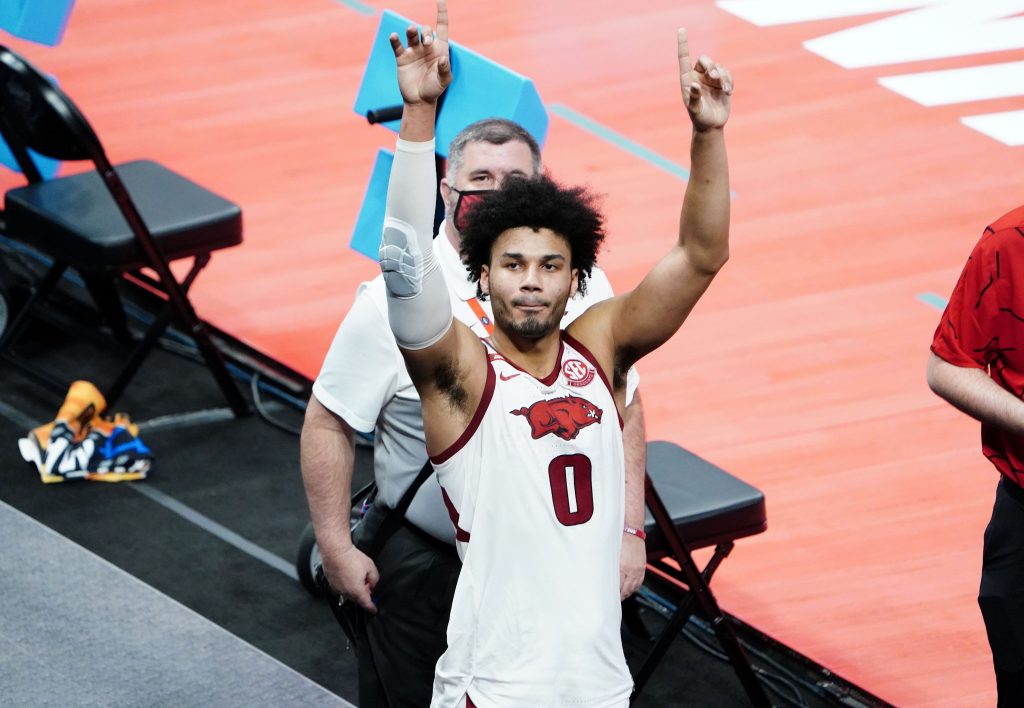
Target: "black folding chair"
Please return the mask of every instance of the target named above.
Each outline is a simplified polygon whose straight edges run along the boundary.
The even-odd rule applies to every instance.
[[[736,539],[763,532],[767,526],[764,496],[759,490],[673,443],[657,441],[647,445],[647,474],[645,486],[648,563],[677,584],[680,596],[676,609],[634,676],[633,702],[637,699],[655,669],[692,614],[696,612],[709,622],[754,706],[771,706],[770,702],[727,616],[722,612],[709,585],[714,572],[732,549]],[[703,570],[699,570],[691,555],[691,549],[715,546],[715,552]]]
[[[13,355],[13,347],[28,323],[34,307],[46,299],[69,267],[79,273],[117,340],[135,345],[125,365],[103,392],[109,407],[116,401],[171,322],[192,339],[236,416],[249,411],[203,321],[198,316],[186,293],[215,250],[237,245],[242,241],[241,208],[154,161],[140,160],[112,166],[92,127],[72,101],[56,85],[16,53],[0,45],[0,132],[30,184],[6,192],[4,236],[24,243],[53,260],[35,290],[0,340],[0,356],[43,384],[63,392],[69,384]],[[166,302],[137,343],[129,330],[117,287],[125,273]],[[69,176],[44,181],[30,152],[65,161],[91,161],[95,169]],[[192,257],[192,267],[180,283],[171,272],[169,261]]]

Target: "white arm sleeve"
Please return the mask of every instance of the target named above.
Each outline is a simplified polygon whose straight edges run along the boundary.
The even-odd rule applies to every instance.
[[[432,247],[432,228],[436,197],[435,144],[433,140],[426,142],[410,142],[399,138],[389,182],[379,260],[387,290],[388,315],[391,328],[400,347],[413,350],[426,348],[438,341],[450,328],[453,316],[447,286]]]

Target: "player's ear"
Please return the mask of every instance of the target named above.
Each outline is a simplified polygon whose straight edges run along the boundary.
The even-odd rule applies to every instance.
[[[575,296],[579,288],[579,284],[580,282],[579,278],[580,274],[578,268],[573,268],[571,271],[571,283],[569,297],[571,298]]]
[[[479,282],[481,291],[484,295],[489,296],[489,266],[486,264],[481,265]]]

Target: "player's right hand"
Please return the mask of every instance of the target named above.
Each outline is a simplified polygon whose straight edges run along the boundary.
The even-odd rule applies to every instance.
[[[331,556],[323,555],[322,560],[325,576],[331,587],[346,600],[354,602],[371,614],[376,614],[377,610],[372,598],[372,593],[379,579],[378,570],[371,559],[353,545],[340,552]]]
[[[421,28],[411,24],[406,30],[407,47],[403,45],[397,33],[391,33],[389,39],[396,58],[399,88],[405,104],[435,103],[452,80],[448,41],[448,24],[446,0],[438,0],[436,35],[427,24]]]

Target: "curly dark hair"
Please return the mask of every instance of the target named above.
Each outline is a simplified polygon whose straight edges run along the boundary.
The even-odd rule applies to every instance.
[[[502,233],[511,228],[526,227],[536,230],[547,228],[564,238],[570,247],[571,267],[578,270],[578,288],[581,295],[586,293],[586,282],[596,261],[598,251],[605,237],[603,216],[596,207],[597,197],[583,187],[563,187],[546,175],[540,175],[533,177],[510,177],[505,179],[501,187],[474,206],[467,216],[467,226],[461,232],[461,253],[469,271],[469,280],[477,282],[478,295],[484,297],[479,284],[482,266],[490,264],[493,244]]]

